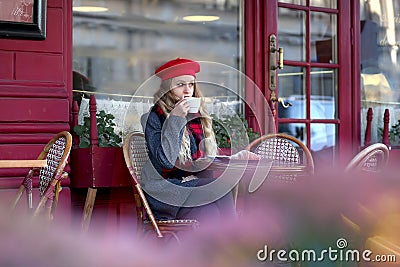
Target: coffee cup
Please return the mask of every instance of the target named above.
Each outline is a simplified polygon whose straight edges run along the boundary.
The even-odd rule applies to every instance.
[[[199,110],[200,105],[201,101],[201,98],[197,97],[188,97],[184,99],[186,99],[188,104],[189,104],[189,109],[188,113],[197,113]]]

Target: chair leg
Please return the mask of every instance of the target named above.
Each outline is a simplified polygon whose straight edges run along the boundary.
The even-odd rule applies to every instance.
[[[236,209],[237,207],[237,201],[239,193],[239,184],[240,183],[236,184],[234,188],[233,187],[232,192],[234,203]]]
[[[37,216],[45,206],[48,199],[46,196],[43,196],[40,200],[38,205],[35,210],[33,214],[33,217],[37,217]]]
[[[163,231],[164,238],[166,235],[171,235],[177,242],[179,246],[181,246],[181,242],[177,234],[178,233],[176,233],[172,231]]]
[[[14,199],[11,203],[10,208],[12,210],[14,210],[22,195],[25,189],[24,185],[21,185],[19,188],[15,198]]]
[[[31,211],[33,210],[33,200],[32,191],[28,192],[27,193],[27,202],[28,210]]]
[[[82,225],[82,230],[85,234],[88,230],[88,229],[90,222],[93,209],[93,208],[95,201],[97,190],[96,188],[88,188],[88,190],[85,203],[83,214],[82,222],[81,227]]]

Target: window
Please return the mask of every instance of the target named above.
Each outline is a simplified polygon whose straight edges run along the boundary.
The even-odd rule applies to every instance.
[[[95,91],[99,109],[110,109],[116,117],[121,117],[125,110],[126,103],[141,85],[154,74],[154,70],[163,63],[174,58],[181,57],[224,64],[234,69],[241,70],[243,61],[242,40],[242,28],[241,15],[243,2],[239,0],[208,0],[188,1],[184,0],[166,1],[117,0],[109,1],[82,1],[74,0],[73,15],[73,48],[74,96],[76,100],[81,101],[82,97],[88,98],[86,92]],[[138,100],[138,113],[144,113],[152,102],[152,93],[149,92]],[[232,96],[214,89],[202,88],[206,96],[218,98],[223,97],[227,98]],[[202,69],[201,74],[220,75],[219,73],[212,73],[213,69]],[[241,94],[239,86],[233,86],[237,91],[234,100],[238,99],[237,95]],[[87,4],[97,8],[90,10],[82,8]],[[233,99],[223,99],[228,102]]]
[[[360,15],[361,45],[361,103],[362,111],[361,115],[362,135],[362,140],[364,140],[366,117],[368,108],[372,107],[374,112],[374,116],[372,125],[371,142],[381,142],[382,138],[379,129],[383,127],[383,118],[384,110],[388,108],[391,114],[390,121],[390,125],[395,125],[400,118],[400,82],[399,78],[400,72],[400,54],[399,50],[400,42],[400,2],[395,0],[375,1],[368,1],[360,0],[361,11]],[[391,139],[391,145],[399,145],[399,140]]]

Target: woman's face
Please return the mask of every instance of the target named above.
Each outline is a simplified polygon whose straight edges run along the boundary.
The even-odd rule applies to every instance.
[[[171,87],[171,92],[180,99],[184,98],[185,97],[189,97],[193,96],[194,91],[195,79],[193,76],[189,75],[181,75],[183,76],[179,76],[172,78]]]

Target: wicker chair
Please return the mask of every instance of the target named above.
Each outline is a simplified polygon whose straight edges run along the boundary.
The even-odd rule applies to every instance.
[[[14,210],[22,196],[23,192],[26,191],[27,199],[27,205],[29,210],[32,211],[33,209],[32,191],[33,187],[32,183],[32,179],[35,174],[39,174],[39,189],[40,199],[33,213],[34,217],[43,212],[44,212],[46,218],[51,220],[58,202],[58,196],[60,189],[61,191],[60,184],[62,179],[67,177],[68,175],[63,172],[65,166],[67,162],[72,144],[72,137],[70,133],[65,131],[59,133],[49,141],[37,158],[39,160],[47,159],[47,166],[40,168],[34,168],[30,169],[27,175],[24,179],[14,199],[11,204],[11,209]]]
[[[363,173],[362,177],[365,178],[365,174],[370,174],[373,176],[384,170],[387,165],[389,157],[389,151],[386,145],[381,143],[377,143],[368,146],[359,152],[347,165],[345,169],[346,173],[360,172]],[[374,239],[375,237],[370,238],[364,224],[371,220],[371,216],[375,214],[361,203],[359,203],[356,210],[352,210],[351,212],[341,213],[341,217],[345,229],[350,232],[347,235],[351,237],[353,246],[359,247],[360,250],[369,249],[366,245],[375,245],[380,243],[380,241]],[[367,243],[370,241],[375,241],[371,244]],[[380,245],[381,247],[385,246]]]
[[[179,242],[177,234],[180,231],[184,231],[194,229],[198,227],[199,223],[198,221],[193,219],[177,220],[157,220],[154,215],[147,200],[140,183],[141,170],[144,164],[149,160],[145,138],[143,133],[139,132],[134,132],[127,135],[124,140],[123,146],[123,150],[125,161],[131,175],[131,181],[134,189],[138,229],[143,235],[150,231],[154,231],[158,237],[162,238],[166,235],[172,235]]]
[[[369,146],[365,148],[361,151],[350,161],[345,169],[345,172],[355,171],[359,171],[373,173],[379,172],[383,170],[386,166],[388,162],[389,156],[389,150],[386,145],[381,143],[377,143]]]
[[[273,181],[286,182],[290,183],[295,182],[298,176],[314,175],[314,162],[311,154],[309,150],[301,141],[294,137],[283,133],[276,133],[274,134],[269,134],[261,136],[249,144],[246,149],[255,153],[263,158],[272,159],[273,163],[267,181]]]

